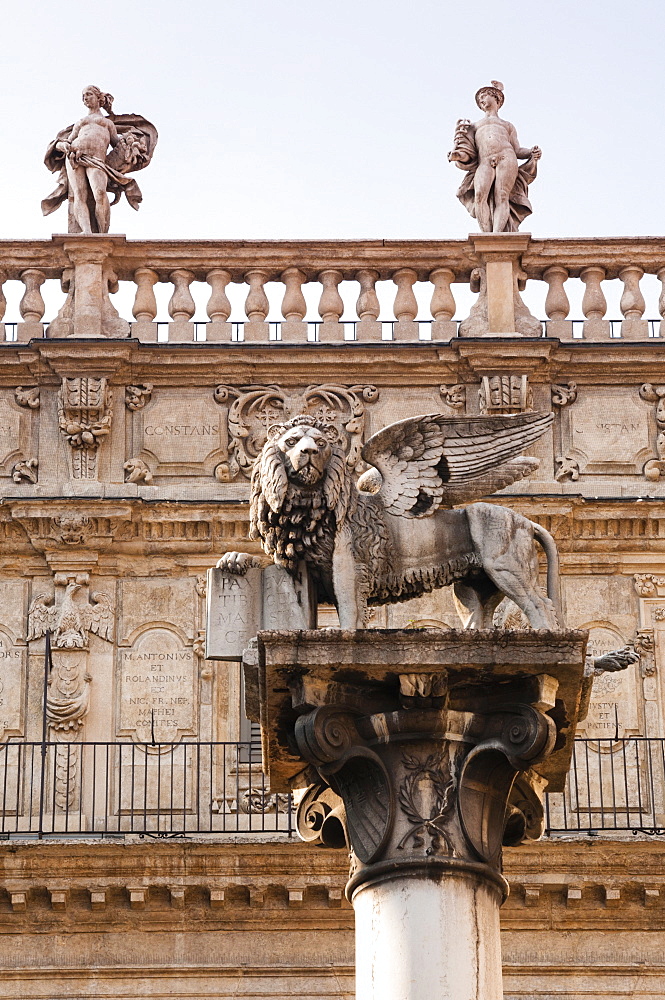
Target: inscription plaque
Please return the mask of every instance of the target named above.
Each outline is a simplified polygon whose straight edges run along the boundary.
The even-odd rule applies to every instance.
[[[230,574],[219,568],[208,569],[206,617],[206,659],[241,661],[243,651],[261,626],[262,569],[251,568],[242,576]]]
[[[251,568],[242,576],[233,575],[219,568],[208,570],[207,594],[206,659],[239,661],[250,640],[262,629],[288,629],[299,630],[315,627],[315,611],[312,607],[311,594],[307,572],[304,566],[294,579],[284,568],[269,564],[265,569]]]
[[[640,733],[640,717],[637,692],[638,688],[637,674],[635,665],[631,665],[626,670],[613,673],[606,673],[594,678],[587,719],[580,726],[580,734],[592,739],[612,739],[618,734],[619,739]],[[600,656],[625,645],[625,640],[618,631],[605,627],[590,627],[589,634],[588,652],[596,656]]]
[[[651,444],[653,416],[649,408],[636,394],[622,389],[617,390],[608,387],[601,392],[588,389],[562,416],[568,426],[568,443],[564,443],[565,453],[577,461],[581,473],[594,475],[641,474],[645,462],[654,456]]]
[[[130,648],[120,648],[120,701],[118,735],[133,736],[138,742],[149,743],[154,733],[155,742],[167,743],[176,741],[183,735],[197,735],[197,664],[193,650],[185,646],[175,633],[166,628],[154,627],[141,634]]]
[[[10,635],[5,630],[0,630],[0,741],[9,736],[23,736],[23,714],[22,709],[24,693],[24,681],[25,647],[15,645]]]
[[[135,414],[141,428],[141,453],[146,453],[157,461],[156,474],[211,474],[215,464],[226,455],[226,428],[223,412],[212,398],[202,397],[198,391],[193,394],[183,390],[177,396],[163,395]]]

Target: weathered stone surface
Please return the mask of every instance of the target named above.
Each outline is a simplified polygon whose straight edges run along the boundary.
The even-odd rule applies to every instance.
[[[119,648],[119,701],[118,736],[132,736],[139,742],[148,742],[153,738],[159,742],[175,742],[184,735],[197,736],[198,665],[193,650],[187,647],[175,631],[163,627],[146,629],[137,637],[130,648]]]
[[[476,103],[485,114],[484,118],[473,124],[467,119],[457,120],[453,150],[448,155],[449,160],[468,173],[458,192],[458,197],[484,232],[513,232],[532,210],[527,195],[527,187],[535,178],[541,151],[537,145],[529,149],[519,147],[515,126],[497,116],[504,101],[503,84],[493,80],[491,85],[480,89],[475,95]],[[520,166],[519,159],[527,161]]]

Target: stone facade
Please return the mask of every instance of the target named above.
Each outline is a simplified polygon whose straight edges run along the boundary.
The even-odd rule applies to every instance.
[[[24,284],[16,339],[0,344],[0,725],[0,787],[5,808],[1,833],[31,830],[37,806],[34,792],[26,797],[26,765],[1,746],[42,740],[45,627],[53,632],[53,664],[46,705],[47,738],[58,745],[42,809],[57,832],[60,814],[80,813],[92,825],[86,743],[119,741],[145,756],[146,794],[122,782],[107,808],[126,840],[25,842],[14,836],[0,850],[4,870],[0,891],[0,998],[276,997],[352,997],[352,911],[343,898],[346,854],[305,847],[280,834],[242,833],[250,813],[230,832],[175,842],[137,840],[125,820],[139,800],[156,816],[170,807],[152,778],[187,742],[235,741],[247,734],[238,664],[205,660],[205,572],[230,549],[261,554],[248,534],[249,472],[270,424],[303,411],[335,422],[361,472],[360,445],[371,434],[399,418],[430,412],[453,414],[553,411],[554,427],[530,449],[541,468],[494,499],[531,517],[552,532],[560,549],[567,627],[588,630],[596,654],[635,640],[641,661],[622,673],[597,679],[581,735],[608,739],[665,734],[665,487],[661,467],[665,372],[658,341],[647,338],[638,282],[643,272],[665,276],[662,241],[532,241],[522,235],[502,248],[474,236],[468,243],[206,244],[127,243],[122,237],[57,237],[51,242],[0,243],[2,276]],[[665,992],[661,950],[665,872],[660,841],[612,833],[591,838],[571,833],[506,853],[511,895],[502,912],[507,998],[658,997]],[[473,269],[495,264],[484,283],[496,336],[455,336],[450,281],[473,283]],[[456,627],[457,618],[447,590],[375,611],[370,625]],[[526,308],[518,293],[527,278],[547,282],[548,337],[518,336]],[[114,321],[110,265],[120,282],[136,284],[131,338],[104,337]],[[612,825],[609,801],[586,803],[571,795],[565,805],[574,827]],[[610,341],[601,282],[620,278],[624,285],[622,336]],[[238,791],[217,785],[205,791],[218,816],[230,801],[254,792],[247,767],[229,763]],[[374,282],[391,278],[396,287],[392,340],[382,341]],[[264,286],[279,279],[284,285],[282,341],[270,342]],[[43,337],[42,283],[58,278],[64,285],[60,322]],[[418,340],[413,283],[432,283],[432,340]],[[234,341],[227,285],[247,281],[245,343]],[[345,341],[338,285],[359,281],[355,342]],[[307,342],[304,282],[320,281],[318,343]],[[574,337],[564,282],[585,283],[583,337]],[[195,341],[193,284],[206,281],[209,291],[206,341]],[[154,285],[173,283],[166,342],[157,328]],[[82,311],[82,283],[68,284],[68,274],[85,265],[90,281],[88,311]],[[654,826],[665,826],[662,782],[651,789]],[[595,776],[615,751],[589,751]],[[183,778],[177,808],[192,813]],[[151,756],[140,747],[153,739],[166,749]],[[320,623],[335,626],[335,611],[322,609]]]

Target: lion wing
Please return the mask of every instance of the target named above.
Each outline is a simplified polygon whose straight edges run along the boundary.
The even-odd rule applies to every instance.
[[[552,414],[532,413],[462,418],[431,414],[406,419],[388,426],[371,437],[362,450],[362,458],[377,470],[382,481],[377,495],[391,514],[412,517],[429,516],[439,506],[467,502],[490,494],[524,477],[537,467],[535,459],[518,459],[522,451],[545,432],[552,422]]]

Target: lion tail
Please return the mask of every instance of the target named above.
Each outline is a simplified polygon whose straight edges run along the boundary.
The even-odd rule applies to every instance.
[[[559,623],[563,623],[563,615],[560,584],[560,568],[558,551],[553,537],[544,527],[532,521],[534,537],[541,545],[545,553],[547,561],[547,594],[554,606]]]

